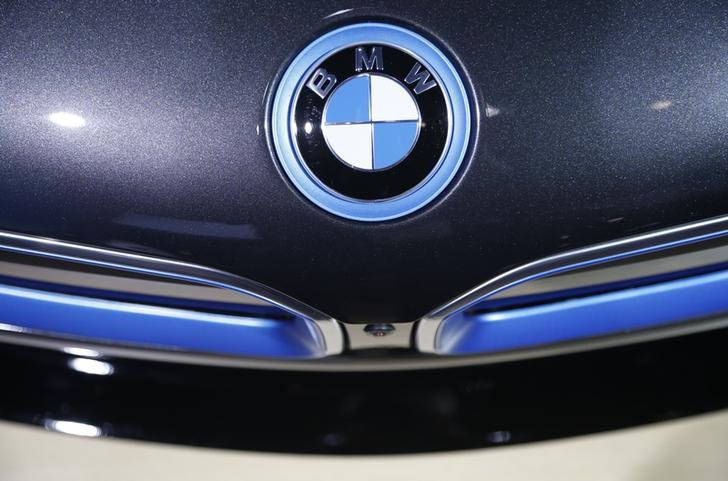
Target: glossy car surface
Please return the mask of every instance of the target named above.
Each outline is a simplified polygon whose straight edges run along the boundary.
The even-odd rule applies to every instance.
[[[481,287],[541,265],[543,276],[560,274],[552,264],[566,256],[574,269],[588,268],[595,245],[612,261],[712,241],[705,250],[723,247],[728,199],[728,54],[728,5],[719,2],[541,1],[525,7],[517,2],[359,1],[353,4],[336,0],[306,3],[294,2],[5,2],[0,5],[0,226],[4,251],[27,255],[11,239],[43,245],[52,260],[109,268],[113,257],[128,256],[122,271],[140,274],[137,260],[151,258],[167,267],[141,273],[244,292],[282,311],[267,312],[272,333],[300,314],[311,338],[285,355],[319,358],[344,352],[366,367],[350,372],[336,364],[275,365],[273,369],[188,358],[129,356],[122,335],[92,357],[73,352],[76,331],[28,344],[24,330],[48,326],[0,318],[17,329],[4,333],[0,349],[6,394],[0,400],[0,418],[53,427],[57,420],[93,425],[100,434],[183,444],[269,451],[332,453],[403,453],[481,447],[589,433],[705,412],[728,406],[722,351],[727,306],[720,296],[727,257],[659,273],[661,277],[618,287],[624,290],[709,275],[714,297],[678,317],[708,319],[700,329],[672,330],[668,339],[653,337],[628,346],[604,345],[514,358],[441,364],[440,354],[481,354],[484,345],[440,342],[433,331],[422,341],[426,321],[464,313],[482,327],[503,304],[473,313]],[[469,145],[454,181],[430,205],[397,220],[364,223],[338,217],[315,206],[288,180],[275,152],[271,119],[274,95],[288,64],[306,45],[335,28],[362,22],[384,22],[417,32],[445,52],[462,78],[470,103]],[[397,342],[376,344],[360,332],[364,324],[399,328]],[[415,370],[387,367],[394,359],[415,357],[427,361]],[[106,374],[84,372],[73,359],[104,363]],[[106,260],[57,255],[56,247],[99,254]],[[311,331],[335,326],[336,348]],[[282,354],[256,341],[254,355]],[[133,341],[164,344],[164,329],[158,337],[134,337]],[[650,309],[677,297],[662,292]],[[696,291],[682,291],[688,305]],[[556,335],[564,343],[582,339]]]

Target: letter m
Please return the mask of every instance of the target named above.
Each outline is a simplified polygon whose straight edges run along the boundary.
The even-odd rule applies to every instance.
[[[383,70],[383,55],[381,46],[375,46],[371,48],[371,53],[367,56],[364,47],[359,46],[355,50],[355,68],[356,72],[360,72],[364,70]]]

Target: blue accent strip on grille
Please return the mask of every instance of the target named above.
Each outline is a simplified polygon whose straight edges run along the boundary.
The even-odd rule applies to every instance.
[[[728,270],[719,272],[581,298],[571,299],[530,307],[482,313],[472,310],[465,311],[446,318],[441,325],[436,338],[436,351],[445,354],[477,354],[533,347],[600,336],[626,333],[637,330],[678,323],[728,313]]]
[[[321,357],[324,353],[324,344],[312,322],[301,318],[287,319],[267,319],[205,313],[196,311],[96,299],[0,285],[0,322],[5,330],[67,336],[88,340],[140,346],[190,350],[219,354],[296,359]]]

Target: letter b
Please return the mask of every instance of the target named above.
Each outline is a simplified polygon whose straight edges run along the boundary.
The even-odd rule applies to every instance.
[[[336,78],[333,74],[329,74],[324,68],[318,68],[312,75],[310,79],[306,85],[323,99],[329,94],[337,82]]]

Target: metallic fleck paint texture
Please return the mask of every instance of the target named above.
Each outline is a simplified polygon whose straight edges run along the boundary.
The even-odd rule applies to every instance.
[[[410,321],[511,266],[576,247],[721,214],[728,208],[728,100],[728,6],[723,2],[537,2],[524,9],[512,2],[463,1],[451,9],[430,1],[414,10],[409,2],[361,0],[353,10],[342,1],[258,3],[198,2],[181,4],[81,2],[4,2],[0,7],[0,93],[4,102],[0,119],[0,221],[2,229],[157,254],[221,269],[267,284],[342,320],[357,322]],[[475,91],[474,111],[479,128],[467,167],[439,201],[415,215],[394,222],[361,225],[333,217],[308,203],[284,180],[271,153],[266,122],[270,92],[285,64],[300,48],[323,31],[349,22],[382,18],[424,32],[458,60]],[[70,129],[49,122],[48,114],[65,111],[85,118],[86,126]]]
[[[48,1],[0,3],[0,229],[161,257],[217,269],[269,286],[341,321],[361,323],[411,322],[516,266],[571,250],[728,213],[728,4],[720,1],[539,1],[465,0],[455,3],[378,0],[301,2],[160,2]],[[457,369],[409,372],[309,373],[200,366],[109,357],[89,359],[83,354],[0,344],[1,418],[45,426],[75,426],[83,432],[202,446],[313,453],[401,453],[497,446],[626,427],[728,407],[725,348],[728,329],[620,347]],[[272,148],[269,126],[272,96],[287,64],[306,44],[336,27],[361,21],[384,21],[402,25],[429,38],[462,68],[463,81],[473,90],[473,135],[464,168],[436,201],[418,213],[393,221],[365,224],[339,219],[313,206],[286,180]]]

